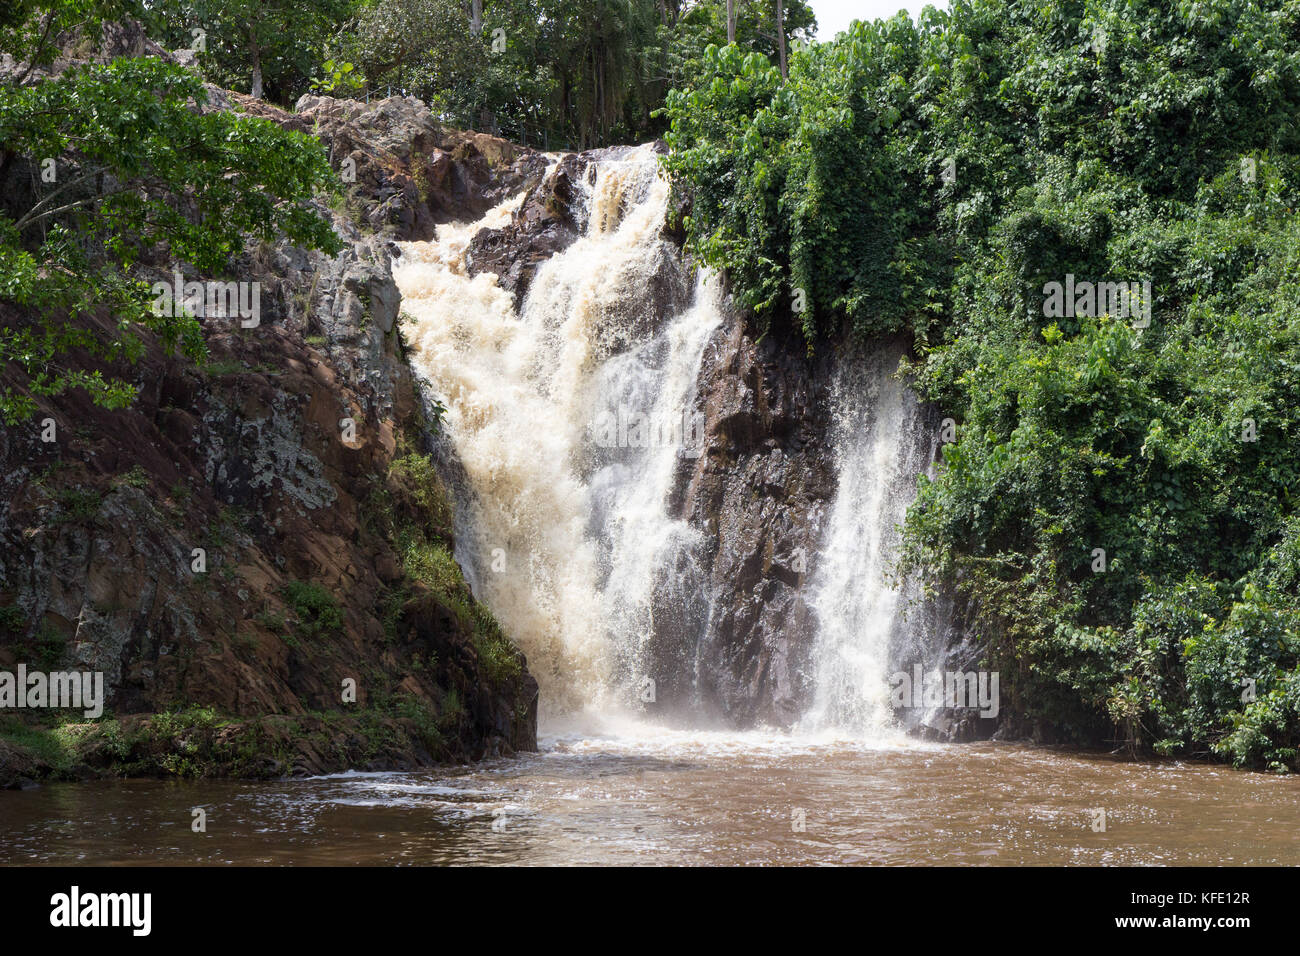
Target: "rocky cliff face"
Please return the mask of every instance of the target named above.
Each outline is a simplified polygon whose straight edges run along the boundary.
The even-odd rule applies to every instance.
[[[370,105],[315,99],[291,114],[215,89],[211,109],[241,108],[317,134],[357,171],[355,187],[339,209],[324,209],[347,246],[337,258],[266,243],[249,249],[238,274],[261,285],[260,325],[205,319],[212,365],[200,371],[168,358],[151,343],[142,362],[127,371],[140,385],[139,401],[120,413],[93,407],[76,392],[43,401],[35,421],[0,433],[0,666],[103,671],[110,719],[93,724],[20,724],[9,714],[0,728],[0,786],[51,773],[309,774],[350,768],[385,768],[473,758],[535,748],[537,692],[525,662],[473,598],[451,559],[451,505],[426,456],[437,439],[433,423],[426,423],[394,330],[401,300],[391,277],[388,239],[428,236],[437,222],[484,210],[546,167],[542,159],[491,137],[441,130],[417,101],[392,99]],[[2,317],[7,325],[28,321],[16,311]]]
[[[803,346],[769,337],[758,343],[743,316],[731,314],[705,352],[697,402],[704,417],[707,440],[705,454],[680,466],[674,505],[682,517],[704,531],[708,544],[704,560],[713,597],[712,624],[695,653],[696,696],[715,702],[720,716],[734,726],[789,726],[801,715],[808,700],[815,624],[805,588],[808,568],[821,540],[825,515],[835,491],[835,476],[828,447],[830,359],[805,359]],[[686,650],[671,641],[659,641],[655,651],[665,657],[680,657]]]

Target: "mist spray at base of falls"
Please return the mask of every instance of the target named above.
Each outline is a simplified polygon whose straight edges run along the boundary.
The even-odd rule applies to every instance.
[[[667,513],[681,455],[699,455],[703,433],[690,427],[703,351],[722,321],[721,290],[705,269],[693,274],[662,236],[669,192],[652,148],[642,147],[594,164],[594,174],[579,182],[586,213],[586,234],[539,266],[519,311],[491,273],[467,275],[466,252],[478,231],[507,226],[525,196],[514,196],[474,223],[439,226],[435,241],[404,243],[394,273],[403,297],[402,329],[421,388],[447,406],[442,426],[457,463],[457,557],[474,591],[524,652],[540,687],[543,726],[567,715],[596,714],[621,727],[640,713],[649,681],[647,649],[658,624],[689,606],[707,628],[709,585],[696,557],[705,544],[702,531]],[[836,387],[836,462],[840,483],[821,553],[810,557],[810,581],[819,627],[815,657],[817,696],[799,730],[879,734],[889,726],[884,679],[899,619],[900,592],[891,588],[887,573],[900,521],[922,462],[918,406],[910,390],[890,377],[902,352],[895,349],[845,363]]]

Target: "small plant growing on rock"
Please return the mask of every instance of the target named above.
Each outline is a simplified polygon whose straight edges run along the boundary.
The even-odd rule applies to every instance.
[[[56,526],[72,522],[81,522],[93,519],[98,513],[102,496],[94,490],[78,488],[67,488],[57,491],[54,497],[60,509],[50,523]]]
[[[365,87],[365,79],[351,62],[337,61],[331,58],[324,61],[321,65],[321,75],[312,79],[311,84],[313,91],[326,95],[344,97],[357,92]]]
[[[519,653],[505,636],[498,623],[487,608],[476,602],[471,610],[474,626],[474,645],[484,672],[490,680],[500,688],[515,687],[521,678],[523,671]]]
[[[26,631],[26,616],[17,605],[0,607],[0,634],[18,635]]]
[[[343,615],[337,600],[328,590],[313,582],[292,581],[283,586],[282,593],[293,609],[297,619],[297,629],[303,636],[314,637],[339,631],[343,624]]]
[[[56,670],[62,663],[66,654],[66,640],[63,634],[51,625],[45,623],[38,631],[35,639],[36,649],[36,658],[40,668],[46,671]]]
[[[441,712],[438,719],[439,727],[444,730],[452,730],[458,727],[465,717],[466,713],[458,692],[454,687],[446,692],[442,702]]]
[[[149,483],[148,475],[141,465],[137,464],[127,472],[117,478],[115,482],[115,486],[122,487],[127,486],[138,489],[143,489],[148,487]]]
[[[390,479],[407,495],[422,526],[420,530],[429,538],[451,538],[453,526],[453,511],[447,491],[429,455],[409,454],[392,462],[389,471]]]
[[[255,615],[255,620],[262,626],[271,631],[276,632],[280,631],[285,625],[283,615],[275,614],[268,610],[264,610]]]

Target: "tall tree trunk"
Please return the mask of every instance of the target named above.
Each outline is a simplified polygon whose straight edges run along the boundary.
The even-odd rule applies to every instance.
[[[250,33],[250,50],[252,58],[252,79],[250,95],[255,99],[261,100],[263,96],[263,76],[260,52],[255,33]]]
[[[482,30],[482,0],[471,0],[471,26],[473,35],[477,36],[481,34]]]
[[[783,0],[776,0],[776,22],[778,38],[780,71],[783,79],[788,78],[786,37],[784,23],[784,7]]]
[[[727,22],[727,39],[729,44],[735,42],[736,22],[736,0],[727,0],[726,20]]]

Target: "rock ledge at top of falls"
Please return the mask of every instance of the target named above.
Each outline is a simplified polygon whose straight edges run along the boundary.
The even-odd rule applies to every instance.
[[[368,102],[304,94],[298,101],[293,116],[303,130],[319,138],[330,150],[332,164],[339,170],[349,159],[355,166],[356,188],[349,190],[361,205],[361,219],[372,232],[387,231],[400,240],[429,240],[439,223],[473,220],[516,192],[539,180],[549,164],[545,155],[492,135],[443,127],[422,100],[412,97],[394,97]]]
[[[517,673],[482,658],[469,593],[437,595],[403,575],[395,527],[432,523],[420,491],[392,464],[406,452],[427,449],[418,396],[394,327],[400,302],[392,276],[388,240],[402,228],[416,235],[440,217],[475,213],[524,181],[532,156],[491,137],[437,130],[408,100],[349,105],[316,99],[297,115],[214,87],[208,109],[239,109],[304,131],[330,130],[359,160],[355,201],[378,215],[373,220],[319,206],[345,244],[335,257],[277,242],[249,244],[234,273],[261,286],[261,322],[254,330],[216,319],[204,321],[212,368],[201,372],[149,339],[139,365],[123,370],[141,387],[136,402],[120,412],[98,408],[80,390],[39,399],[35,420],[0,432],[0,669],[87,670],[104,673],[105,721],[14,731],[12,710],[0,726],[0,787],[101,774],[274,777],[362,769],[404,769],[536,748],[537,686],[520,654]],[[310,621],[312,604],[292,597],[300,582],[317,586],[338,605],[339,625]],[[442,191],[408,189],[415,171],[443,164]],[[182,265],[160,259],[146,263],[149,278],[199,278]],[[33,316],[3,305],[0,324],[19,328]],[[0,387],[24,387],[13,366],[0,370]],[[356,680],[356,704],[340,702],[343,680]],[[39,422],[55,421],[58,441],[42,442]],[[343,418],[356,422],[356,441],[339,440]],[[205,551],[206,571],[193,571],[195,548]],[[453,544],[446,528],[433,529],[446,548]],[[107,330],[112,315],[85,317]],[[48,748],[27,744],[49,733]],[[30,173],[17,158],[14,176]]]

